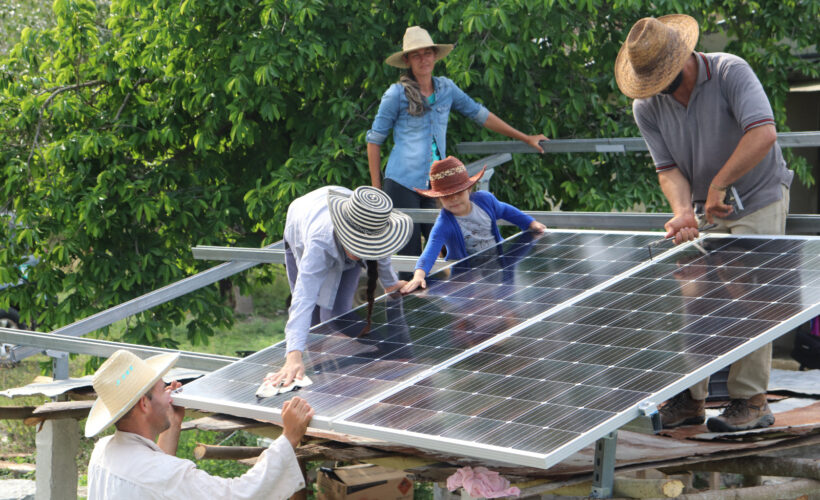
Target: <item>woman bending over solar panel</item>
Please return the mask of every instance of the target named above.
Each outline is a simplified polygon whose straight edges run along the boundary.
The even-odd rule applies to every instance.
[[[446,256],[447,260],[458,260],[494,246],[502,240],[497,224],[497,219],[503,219],[515,224],[521,229],[541,233],[546,230],[545,226],[511,205],[498,201],[491,193],[484,191],[471,193],[470,189],[484,174],[486,166],[477,174],[470,177],[461,161],[454,157],[450,156],[445,159],[433,162],[430,172],[430,181],[431,189],[423,190],[416,188],[416,192],[426,197],[439,198],[443,207],[431,231],[429,240],[416,264],[415,272],[411,281],[401,288],[401,293],[409,293],[419,287],[426,287],[425,279],[443,246],[447,248]]]
[[[353,191],[339,186],[328,186],[311,192],[293,201],[288,209],[284,232],[286,267],[292,298],[285,330],[287,349],[285,365],[277,372],[265,380],[274,385],[289,385],[292,381],[303,377],[305,370],[302,357],[310,327],[351,310],[361,268],[367,268],[368,327],[373,304],[376,281],[380,280],[387,294],[399,289],[407,283],[400,281],[392,267],[390,256],[407,243],[412,231],[412,221],[409,216],[393,209],[392,200],[381,190],[368,186],[362,186]]]

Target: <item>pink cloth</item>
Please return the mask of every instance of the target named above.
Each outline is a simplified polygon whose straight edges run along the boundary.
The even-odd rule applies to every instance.
[[[513,496],[520,496],[520,489],[516,487],[510,487],[510,482],[494,471],[491,471],[484,467],[477,467],[474,469],[466,465],[447,478],[447,486],[448,490],[453,491],[461,487],[470,495],[474,497],[495,498]]]

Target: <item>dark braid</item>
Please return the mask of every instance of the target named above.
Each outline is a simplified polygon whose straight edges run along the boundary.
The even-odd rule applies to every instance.
[[[368,304],[367,313],[367,324],[360,333],[358,337],[363,337],[369,333],[371,326],[371,320],[375,297],[375,291],[379,275],[378,270],[378,261],[374,260],[366,260],[367,274],[367,288],[366,292]]]

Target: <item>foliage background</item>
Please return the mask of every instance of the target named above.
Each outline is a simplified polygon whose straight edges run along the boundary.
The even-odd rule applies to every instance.
[[[183,278],[213,264],[193,261],[189,247],[202,244],[255,246],[280,238],[289,201],[323,184],[360,185],[368,181],[364,139],[384,91],[400,74],[381,61],[399,47],[406,26],[418,24],[428,28],[436,41],[456,43],[456,49],[436,68],[505,120],[530,134],[540,131],[553,138],[637,136],[629,100],[617,90],[612,71],[615,56],[631,25],[642,16],[684,12],[697,18],[705,30],[722,30],[733,40],[726,50],[748,59],[765,86],[783,131],[788,72],[819,76],[811,61],[793,56],[786,39],[799,49],[815,43],[820,10],[817,0],[766,2],[734,0],[615,0],[472,0],[375,2],[368,0],[54,0],[51,11],[37,11],[43,3],[6,2],[0,15],[10,40],[20,39],[0,60],[1,210],[14,211],[0,223],[0,284],[18,280],[17,264],[30,252],[42,260],[29,274],[37,289],[19,287],[0,296],[0,308],[16,302],[28,322],[50,330]],[[624,210],[642,203],[650,212],[666,208],[646,155],[521,155],[494,176],[493,191],[525,209]],[[176,342],[164,332],[189,317],[188,338],[196,345],[233,319],[215,285],[133,317],[125,337],[129,341],[172,346]],[[449,130],[450,142],[502,139],[454,114]],[[812,182],[804,161],[790,161],[802,182]],[[8,5],[25,5],[9,17]]]

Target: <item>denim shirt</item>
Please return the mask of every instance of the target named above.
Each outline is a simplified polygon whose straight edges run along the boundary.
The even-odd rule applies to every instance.
[[[411,116],[407,111],[408,103],[403,86],[398,83],[391,85],[384,94],[381,100],[378,112],[366,137],[367,142],[379,145],[384,143],[391,129],[393,129],[394,146],[390,154],[385,173],[385,178],[390,178],[409,189],[416,188],[425,189],[429,187],[429,170],[432,163],[431,144],[434,138],[442,157],[446,157],[446,134],[449,115],[451,108],[482,126],[489,116],[488,109],[475,101],[455,85],[450,79],[443,77],[433,77],[433,83],[437,101],[421,116]]]

